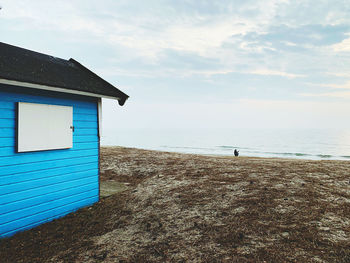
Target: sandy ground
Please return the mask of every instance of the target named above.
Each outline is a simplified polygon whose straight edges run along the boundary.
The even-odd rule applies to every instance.
[[[117,147],[103,147],[101,151],[101,178],[107,188],[114,185],[120,192],[102,199],[98,204],[26,232],[20,233],[11,238],[0,241],[0,258],[6,262],[350,262],[350,161],[311,161],[303,160],[205,156],[160,152]]]

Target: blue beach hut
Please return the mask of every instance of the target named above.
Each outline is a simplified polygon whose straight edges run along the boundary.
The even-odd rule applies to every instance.
[[[82,207],[90,205],[99,200],[99,152],[101,120],[101,98],[109,98],[116,99],[121,106],[129,99],[127,95],[110,84],[73,59],[66,60],[35,52],[0,42],[0,238],[10,236],[15,233],[63,216]]]

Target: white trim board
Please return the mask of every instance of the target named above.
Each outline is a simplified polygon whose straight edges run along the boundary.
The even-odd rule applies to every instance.
[[[62,88],[44,85],[31,83],[18,81],[4,79],[0,78],[0,84],[12,85],[17,86],[31,88],[43,90],[53,91],[66,93],[80,95],[95,97],[102,98],[100,97],[112,99],[117,99],[119,102],[120,98],[119,97],[115,97],[98,94],[87,92],[73,90]]]
[[[98,100],[98,108],[97,106],[98,110],[98,130],[99,138],[103,137],[102,136],[102,100],[100,97]]]

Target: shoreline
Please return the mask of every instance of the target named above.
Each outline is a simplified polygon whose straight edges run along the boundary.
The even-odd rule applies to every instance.
[[[285,160],[307,161],[332,161],[349,162],[350,160],[350,156],[338,156],[344,159],[331,159],[326,157],[324,158],[321,157],[317,158],[305,158],[301,156],[298,159],[298,156],[294,157],[288,157],[280,156],[276,157],[272,156],[253,156],[241,155],[241,154],[237,157],[235,157],[232,152],[232,155],[227,154],[217,154],[201,153],[178,151],[174,151],[164,150],[157,148],[143,148],[135,146],[128,146],[108,145],[102,145],[99,147],[104,148],[113,148],[113,147],[130,149],[141,150],[158,152],[169,153],[183,154],[190,155],[206,156],[211,157],[235,158],[256,159],[256,158],[261,159],[271,159],[282,160],[287,159]],[[303,156],[314,156],[316,155],[307,154],[303,154]],[[295,154],[291,154],[289,155],[293,155]]]

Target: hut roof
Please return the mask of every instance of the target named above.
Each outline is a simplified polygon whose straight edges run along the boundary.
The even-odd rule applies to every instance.
[[[19,82],[36,84],[40,87],[48,86],[50,87],[59,88],[61,92],[68,91],[72,91],[81,92],[81,94],[91,94],[103,97],[107,97],[117,99],[120,105],[123,105],[129,96],[118,89],[114,86],[103,79],[75,60],[71,58],[67,60],[29,50],[0,42],[0,79]]]

